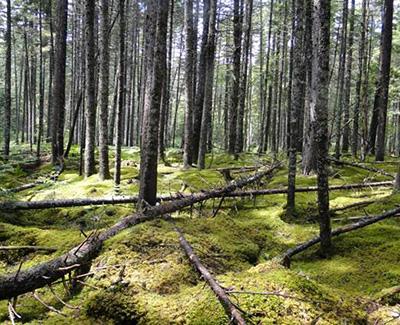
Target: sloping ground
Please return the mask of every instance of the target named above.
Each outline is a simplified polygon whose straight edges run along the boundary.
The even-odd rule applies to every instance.
[[[246,292],[231,294],[231,300],[243,310],[249,323],[262,324],[352,324],[396,322],[396,314],[399,310],[399,297],[391,298],[388,305],[376,302],[381,290],[400,285],[400,218],[394,218],[339,237],[334,240],[336,254],[329,259],[320,259],[313,248],[294,258],[291,270],[285,269],[273,259],[288,248],[317,234],[318,228],[314,221],[316,212],[316,193],[298,193],[297,198],[297,218],[289,219],[284,216],[285,195],[259,197],[254,199],[225,200],[217,215],[212,217],[219,200],[172,216],[202,261],[216,276],[221,285],[229,290]],[[42,300],[61,311],[64,315],[51,311],[29,295],[18,298],[16,309],[25,323],[40,324],[225,324],[229,321],[212,293],[191,267],[179,246],[178,237],[169,222],[157,220],[127,230],[108,241],[101,254],[92,265],[92,274],[81,291],[69,297],[61,284],[53,286],[58,296],[78,310],[65,306],[46,288],[37,291]],[[36,245],[54,247],[59,250],[52,254],[0,253],[1,272],[15,271],[23,260],[23,269],[59,255],[83,240],[80,229],[87,233],[111,224],[131,211],[133,206],[92,207],[0,213],[0,245]],[[202,171],[192,170],[184,171],[179,168],[179,153],[170,152],[168,157],[173,167],[160,166],[159,185],[160,193],[172,193],[186,187],[185,191],[190,192],[224,183],[223,177],[214,168],[235,165],[251,165],[264,162],[254,155],[246,155],[236,162],[223,154],[208,158],[213,169]],[[113,181],[99,182],[95,176],[85,180],[76,175],[76,165],[71,164],[56,183],[15,194],[13,198],[31,200],[109,195],[113,193]],[[376,200],[373,204],[338,212],[335,218],[380,213],[396,206],[400,196],[387,189],[331,192],[331,207],[339,207],[359,201]],[[333,166],[331,184],[340,184],[384,180],[383,176],[351,167]],[[137,192],[138,150],[125,150],[121,193],[132,194]],[[287,171],[282,168],[267,186],[274,188],[286,185]],[[0,303],[0,321],[8,323],[7,301]],[[315,177],[299,176],[298,186],[315,185]],[[393,164],[384,164],[378,166],[392,173],[397,166]],[[273,292],[279,295],[262,295],[258,292]]]

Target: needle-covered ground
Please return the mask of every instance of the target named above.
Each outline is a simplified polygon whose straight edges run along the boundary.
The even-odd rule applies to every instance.
[[[291,269],[285,269],[276,260],[287,249],[318,234],[316,199],[316,193],[298,193],[296,197],[297,215],[289,219],[285,214],[286,195],[271,195],[262,197],[241,199],[226,199],[214,217],[214,212],[220,200],[211,201],[173,215],[175,222],[182,230],[201,260],[212,272],[225,289],[237,292],[230,294],[231,300],[242,309],[249,324],[379,324],[400,322],[400,295],[393,288],[400,285],[400,218],[393,218],[335,238],[333,256],[324,260],[317,255],[317,246],[293,258]],[[28,294],[18,298],[15,308],[22,318],[18,321],[31,324],[225,324],[229,322],[216,298],[204,282],[192,268],[179,246],[178,237],[171,224],[163,220],[157,220],[132,227],[107,241],[100,254],[94,261],[85,285],[73,294],[67,292],[62,284],[53,285],[53,290],[66,306],[47,287],[36,291],[46,304],[59,312],[51,311]],[[107,227],[134,210],[134,205],[116,205],[25,211],[0,212],[0,245],[35,245],[56,248],[56,253],[37,252],[28,254],[21,251],[0,253],[0,273],[16,271],[20,266],[27,268],[62,254],[84,239],[80,230],[89,233]],[[166,153],[171,166],[159,165],[158,193],[193,192],[226,184],[222,174],[215,169],[223,167],[271,164],[271,157],[244,153],[237,161],[225,154],[215,153],[209,157],[206,170],[182,170],[180,151],[171,150]],[[116,194],[112,180],[99,181],[97,174],[85,180],[78,175],[77,152],[73,151],[65,170],[56,182],[49,181],[34,188],[13,194],[3,191],[0,200],[34,200],[107,196]],[[333,217],[333,228],[352,221],[348,217],[378,214],[397,206],[400,196],[387,187],[370,189],[330,192],[330,204],[333,209],[357,202],[369,200],[369,204],[337,212]],[[12,188],[47,175],[53,170],[46,162],[37,168],[8,163],[0,166],[0,180],[3,188]],[[335,185],[386,180],[385,176],[357,168],[332,165],[330,183]],[[137,149],[124,149],[121,194],[134,195],[138,190],[138,169],[139,153]],[[287,168],[281,168],[271,180],[262,182],[264,188],[283,188],[287,182]],[[388,157],[388,162],[377,164],[370,162],[366,164],[394,173],[397,167],[395,158]],[[297,186],[316,185],[316,176],[297,176]],[[9,323],[7,301],[0,303],[0,322]],[[247,175],[233,173],[234,178]],[[259,294],[268,292],[274,295]]]

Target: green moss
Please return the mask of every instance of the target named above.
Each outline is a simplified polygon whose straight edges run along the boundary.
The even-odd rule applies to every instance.
[[[245,294],[231,294],[232,300],[247,312],[246,316],[250,322],[264,324],[304,324],[308,323],[329,324],[361,324],[378,320],[390,321],[390,310],[383,307],[373,313],[367,313],[369,300],[376,299],[383,289],[398,285],[400,278],[399,259],[400,219],[388,220],[334,239],[335,252],[330,259],[321,259],[315,254],[317,246],[293,258],[291,271],[283,268],[273,260],[287,249],[318,234],[316,193],[297,193],[296,198],[296,218],[285,218],[286,195],[278,195],[259,197],[252,199],[225,199],[217,215],[212,218],[220,200],[209,201],[192,211],[188,209],[173,215],[175,222],[182,230],[198,256],[223,287],[240,291],[279,292],[288,296]],[[94,275],[87,279],[89,285],[73,296],[68,295],[60,284],[53,287],[69,304],[82,307],[80,311],[65,308],[46,288],[38,291],[44,300],[64,313],[65,317],[49,311],[28,295],[19,298],[17,309],[26,323],[67,324],[225,324],[229,321],[215,296],[195,271],[180,248],[177,235],[169,222],[156,220],[127,229],[106,242],[100,255],[92,264]],[[0,213],[0,244],[5,245],[38,245],[58,248],[56,253],[0,255],[0,267],[4,273],[14,271],[24,258],[23,269],[58,256],[83,240],[78,228],[83,228],[85,232],[106,227],[132,212],[132,205],[116,205],[104,207],[86,207],[5,213]],[[166,151],[166,157],[172,166],[159,165],[158,193],[172,193],[183,189],[187,193],[226,184],[216,167],[245,166],[270,162],[267,156],[261,158],[253,154],[242,154],[237,161],[233,156],[218,152],[208,156],[206,165],[212,168],[201,171],[196,169],[182,170],[181,150]],[[32,200],[114,195],[114,186],[111,179],[101,183],[96,174],[85,180],[77,174],[79,148],[73,146],[66,170],[58,180],[5,198]],[[380,213],[396,206],[400,196],[386,187],[353,191],[331,191],[329,204],[334,208],[365,200],[374,200],[373,204],[338,212],[335,217],[345,219],[349,216]],[[123,148],[123,160],[121,193],[135,195],[138,190],[139,150]],[[344,166],[332,166],[330,184],[337,185],[386,179],[380,175],[356,168]],[[9,179],[11,188],[14,182],[26,183],[51,171],[51,165],[45,165],[31,173],[16,171],[0,172],[0,176]],[[285,187],[287,183],[287,169],[282,168],[270,182],[264,182],[263,187]],[[316,177],[297,175],[297,186],[312,186],[316,184]],[[8,319],[7,303],[0,302],[0,322]],[[385,163],[378,167],[391,171],[397,165]],[[369,165],[379,166],[368,161]]]

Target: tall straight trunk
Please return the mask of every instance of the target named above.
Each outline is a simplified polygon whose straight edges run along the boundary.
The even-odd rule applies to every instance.
[[[5,89],[4,122],[3,131],[4,141],[3,154],[5,160],[8,160],[10,152],[10,145],[11,123],[11,1],[7,0],[7,20],[6,24],[7,26],[5,35],[6,49],[5,79]]]
[[[66,57],[67,18],[68,6],[68,0],[57,0],[56,15],[56,33],[55,42],[54,65],[54,78],[52,88],[52,148],[52,163],[54,164],[62,160],[64,141],[64,129],[65,107],[65,79]]]
[[[353,51],[354,27],[355,5],[355,0],[351,0],[351,7],[349,19],[349,28],[347,48],[347,61],[345,82],[344,106],[343,104],[344,112],[344,118],[343,139],[343,143],[342,148],[343,152],[348,152],[349,148],[350,140],[350,122],[351,124],[350,115],[350,102],[352,73]]]
[[[118,6],[119,12],[119,58],[118,91],[118,104],[116,108],[116,120],[115,143],[115,163],[114,182],[116,187],[118,188],[120,184],[121,178],[121,151],[123,130],[122,127],[123,112],[125,93],[125,23],[125,0],[119,0]]]
[[[327,110],[329,99],[329,60],[330,38],[330,0],[316,0],[315,4],[316,16],[316,22],[319,32],[319,41],[315,46],[315,54],[314,59],[315,63],[315,81],[313,89],[315,101],[316,120],[315,127],[315,139],[317,150],[317,173],[318,195],[318,203],[321,246],[321,254],[326,256],[330,253],[331,247],[331,227],[329,211],[328,164],[328,114]]]
[[[215,37],[216,29],[215,31],[216,17],[216,0],[210,0],[209,17],[208,36],[206,46],[206,67],[205,82],[204,103],[201,126],[200,140],[199,144],[198,165],[198,169],[205,169],[205,157],[207,149],[207,141],[208,131],[211,127],[211,116],[212,108],[213,88],[214,70],[215,48]]]
[[[148,39],[152,38],[155,42],[154,56],[147,70],[148,75],[147,77],[151,84],[149,96],[144,109],[143,126],[141,149],[140,171],[139,208],[144,208],[147,204],[152,205],[156,205],[157,183],[158,145],[158,138],[160,111],[161,106],[162,84],[166,77],[167,28],[168,24],[169,0],[150,0],[148,6],[147,13],[150,17],[149,23],[154,25],[150,29],[155,34],[145,35]]]
[[[109,39],[109,30],[110,26],[109,21],[109,0],[102,0],[101,5],[101,44],[100,85],[100,116],[99,139],[99,176],[101,180],[110,178],[108,150],[108,114],[109,106],[108,108],[109,100],[109,68],[110,62]]]
[[[264,91],[263,95],[264,109],[261,118],[262,122],[261,126],[260,143],[259,152],[266,152],[268,145],[268,141],[269,129],[268,122],[269,122],[271,97],[272,89],[268,83],[269,77],[270,79],[269,73],[271,46],[272,22],[273,15],[274,11],[274,0],[270,0],[270,5],[268,31],[267,41],[266,48],[267,46],[266,62],[265,66],[266,66],[264,77]],[[268,104],[266,105],[267,90],[268,92]]]
[[[199,145],[202,119],[204,99],[205,83],[206,71],[206,50],[209,28],[209,16],[210,0],[203,0],[203,27],[200,53],[197,66],[197,78],[195,95],[195,102],[193,114],[193,149],[192,153],[193,161],[197,161],[198,159]]]
[[[86,32],[86,83],[86,109],[85,114],[86,121],[85,154],[84,173],[85,177],[88,177],[95,173],[95,137],[96,115],[96,101],[95,97],[96,91],[96,78],[95,74],[96,70],[94,29],[95,19],[95,0],[86,0],[85,24]]]
[[[184,146],[183,163],[185,168],[191,167],[192,161],[192,154],[193,120],[194,89],[193,85],[194,77],[193,79],[194,70],[193,72],[196,52],[195,53],[193,16],[193,0],[186,0],[185,5],[185,18],[186,40],[185,74],[186,94],[185,124],[184,127]]]
[[[305,0],[305,41],[304,39],[306,78],[305,104],[305,125],[304,140],[302,158],[302,169],[304,175],[308,175],[313,172],[316,172],[317,167],[316,164],[316,150],[314,138],[315,108],[315,103],[312,102],[312,75],[313,53],[313,45],[316,33],[313,33],[313,11],[312,0]]]
[[[235,154],[239,153],[243,151],[244,141],[244,128],[243,130],[245,110],[246,100],[247,80],[250,48],[251,38],[252,23],[253,5],[253,0],[246,0],[245,32],[244,39],[244,58],[242,66],[242,74],[240,82],[239,96],[238,113],[236,136]]]
[[[233,19],[233,39],[234,43],[233,56],[233,72],[231,92],[231,98],[229,120],[229,141],[228,152],[232,154],[235,153],[235,149],[237,134],[237,125],[238,117],[237,115],[238,111],[240,84],[240,74],[241,54],[242,46],[241,48],[242,36],[242,6],[241,4],[243,0],[234,0]]]
[[[42,25],[42,0],[40,0],[39,7],[39,124],[37,142],[37,147],[36,154],[39,159],[41,151],[41,145],[43,132],[44,120],[44,78],[43,53],[42,46],[43,48]]]
[[[386,123],[387,115],[388,98],[390,75],[391,54],[392,46],[393,20],[393,0],[384,0],[384,9],[382,27],[380,57],[380,66],[375,97],[374,107],[374,111],[378,111],[378,122],[376,142],[375,157],[376,161],[383,161],[385,152]]]
[[[293,216],[295,208],[295,185],[296,177],[297,155],[298,131],[298,117],[304,103],[303,79],[304,75],[304,48],[303,44],[304,26],[304,0],[296,0],[295,7],[295,11],[293,19],[295,19],[293,35],[293,68],[292,95],[290,118],[290,125],[289,134],[290,138],[289,145],[289,161],[287,207],[287,213],[289,216]]]
[[[337,104],[336,129],[335,151],[335,155],[336,159],[339,159],[341,154],[341,138],[343,130],[342,129],[342,118],[344,107],[344,97],[345,99],[344,90],[345,73],[346,65],[346,54],[347,32],[347,27],[348,5],[348,0],[343,0],[342,21],[342,28],[340,42],[341,42],[340,51],[339,67],[338,78],[338,82],[339,86]]]
[[[52,0],[48,0],[48,9],[47,16],[49,27],[50,39],[49,62],[49,76],[48,89],[47,112],[47,121],[46,142],[49,142],[52,136],[52,127],[53,129],[52,120],[53,115],[52,110],[53,105],[52,103],[53,99],[52,94],[53,81],[54,65],[54,42],[53,27],[52,4]]]
[[[367,18],[367,0],[362,0],[362,11],[361,28],[360,43],[358,51],[358,73],[355,90],[355,99],[353,117],[353,122],[352,145],[352,153],[353,157],[356,157],[359,150],[359,121],[361,101],[361,90],[363,81],[364,73],[364,58],[366,50],[366,40]],[[363,151],[367,150],[366,143],[363,146]],[[365,131],[367,132],[367,128]],[[368,123],[368,121],[365,122]]]

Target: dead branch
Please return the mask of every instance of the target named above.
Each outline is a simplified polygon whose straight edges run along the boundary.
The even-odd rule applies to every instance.
[[[193,194],[171,202],[167,202],[154,207],[150,207],[146,210],[125,217],[112,226],[95,236],[85,239],[84,243],[73,248],[66,253],[58,257],[28,269],[19,271],[17,274],[13,273],[0,277],[0,299],[9,299],[25,293],[31,292],[38,288],[46,286],[70,272],[71,266],[89,264],[98,254],[104,241],[114,236],[124,230],[137,224],[159,218],[164,215],[169,214],[211,198],[220,197],[257,181],[264,177],[269,175],[279,167],[281,163],[277,163],[267,170],[258,173],[231,183],[228,186],[198,193]]]
[[[174,228],[179,235],[179,241],[181,246],[188,258],[191,263],[209,285],[215,294],[222,305],[227,315],[232,321],[235,324],[246,324],[246,323],[240,311],[236,307],[230,300],[225,291],[217,282],[211,274],[203,264],[194,252],[192,247],[187,241],[184,236],[181,230],[177,227]]]
[[[290,295],[280,292],[264,292],[246,291],[241,291],[231,290],[227,290],[226,293],[229,294],[238,294],[257,295],[274,296],[278,296],[280,297],[293,299],[302,301],[306,301],[307,300],[303,299]]]
[[[363,169],[369,171],[381,174],[385,176],[391,177],[393,180],[395,177],[396,176],[392,174],[385,171],[384,170],[373,167],[366,166],[362,164],[353,162],[349,162],[341,160],[336,159],[332,157],[328,157],[328,161],[329,160],[336,163],[336,164],[345,165],[349,166]]]
[[[395,208],[397,209],[390,210],[380,215],[370,217],[366,217],[354,223],[337,228],[332,231],[332,237],[336,236],[352,231],[356,230],[389,218],[394,216],[400,213],[400,208]],[[283,265],[290,268],[290,263],[291,259],[294,255],[298,254],[320,242],[320,236],[311,239],[305,242],[286,251],[280,258]]]
[[[0,246],[0,251],[11,251],[16,250],[35,251],[39,251],[54,252],[58,250],[56,248],[39,246]]]
[[[50,305],[49,305],[43,301],[35,291],[33,291],[33,297],[40,303],[51,311],[55,312],[55,313],[65,316],[67,316],[59,310],[54,307]]]
[[[120,204],[137,203],[139,198],[136,196],[114,196],[116,197],[102,198],[68,199],[56,200],[30,201],[18,201],[0,202],[0,210],[17,210],[40,209],[71,207],[94,205]],[[234,191],[227,193],[216,194],[212,198],[226,197],[224,198],[235,197],[252,197],[265,195],[286,194],[287,192],[287,188],[277,188],[275,189],[247,190],[248,191]],[[360,183],[340,185],[334,185],[329,187],[329,191],[340,190],[348,190],[378,187],[389,187],[393,186],[393,181],[384,181],[382,182]],[[190,198],[193,194],[187,194],[178,193],[171,195],[161,195],[156,199],[160,202],[164,202],[173,201],[185,198]],[[317,191],[317,186],[311,186],[307,187],[298,187],[295,191],[299,193],[304,192],[313,192]]]

